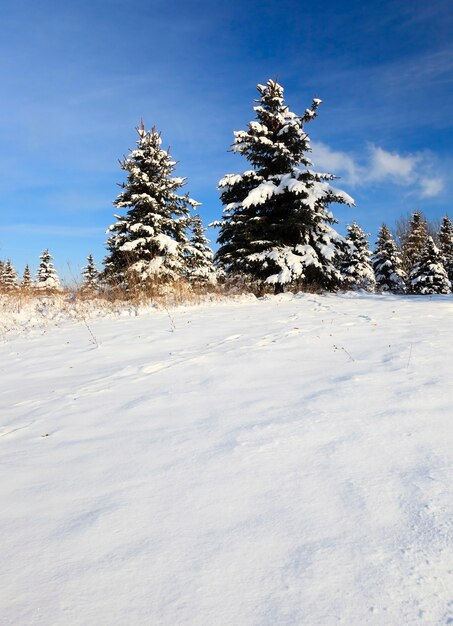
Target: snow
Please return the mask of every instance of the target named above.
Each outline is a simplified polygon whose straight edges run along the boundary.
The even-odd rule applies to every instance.
[[[124,252],[135,250],[136,248],[145,247],[147,243],[147,239],[142,237],[138,238],[131,241],[127,241],[119,247],[119,251],[120,250]]]
[[[162,233],[153,238],[153,240],[158,246],[161,251],[165,251],[169,255],[176,255],[179,248],[179,243],[172,238]]]
[[[264,203],[275,194],[279,193],[278,188],[272,181],[265,181],[249,192],[246,198],[242,202],[242,206],[246,208]]]
[[[139,222],[140,223],[131,224],[128,229],[132,232],[140,232],[142,231],[154,236],[155,231],[155,228],[141,223]],[[158,216],[158,221],[161,216]]]
[[[304,194],[304,203],[313,210],[318,202],[324,200],[329,194],[335,196],[336,202],[342,202],[351,206],[355,206],[354,199],[348,194],[331,186],[329,183],[316,180],[312,180],[308,183],[304,180],[300,180],[296,177],[309,173],[318,177],[323,175],[313,173],[307,170],[297,167],[292,174],[279,175],[274,177],[278,182],[278,185],[271,181],[267,181],[261,182],[258,186],[251,190],[242,202],[242,206],[246,208],[263,204],[274,195],[278,195],[287,191],[297,194]],[[225,184],[226,178],[219,182]],[[227,179],[231,180],[231,175]]]
[[[177,254],[179,243],[167,235],[161,233],[152,237],[146,238],[141,237],[130,241],[127,241],[118,248],[122,251],[130,251],[141,247],[145,247],[148,242],[154,243],[160,251],[165,251],[170,255]],[[140,224],[140,228],[130,228],[131,231],[145,231],[147,228],[149,232],[156,230],[151,227],[144,227]]]
[[[355,202],[353,198],[348,194],[342,190],[339,189],[331,186],[324,183],[325,188],[336,196],[338,199],[337,201],[341,200],[344,203],[350,206],[355,206]]]
[[[223,177],[218,184],[218,188],[227,187],[232,187],[237,184],[242,183],[244,179],[251,178],[259,178],[255,171],[251,170],[247,170],[242,174],[228,174]]]
[[[144,624],[205,626],[209,625],[388,626],[453,623],[452,604],[452,394],[451,323],[453,296],[405,297],[358,294],[286,296],[167,310],[147,309],[139,315],[81,321],[57,320],[57,326],[2,334],[0,345],[0,406],[2,566],[0,570],[0,623],[78,626]]]
[[[268,128],[264,125],[260,123],[255,121],[251,121],[249,124],[251,130],[258,133],[260,132],[264,134],[268,134]]]

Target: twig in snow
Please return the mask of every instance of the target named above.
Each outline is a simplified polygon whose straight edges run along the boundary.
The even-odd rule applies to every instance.
[[[170,332],[174,332],[176,329],[176,325],[174,319],[171,314],[167,307],[163,303],[163,307],[167,314],[170,320]]]
[[[407,369],[408,369],[410,364],[412,353],[413,344],[411,342],[410,347],[409,354],[407,363],[406,368]]]
[[[1,433],[0,432],[0,437],[3,437],[15,432],[26,428],[35,422],[31,422],[21,427],[17,427],[8,431]]]
[[[76,311],[78,315],[82,320],[86,327],[92,339],[91,338],[91,343],[92,343],[98,348],[99,348],[99,344],[91,328],[88,323],[86,318],[82,310],[77,310],[77,301],[76,303]],[[68,262],[68,267],[72,277],[75,281],[76,279],[72,271],[70,264]]]
[[[86,319],[82,313],[81,315],[82,319],[92,339],[92,343],[98,348],[99,348],[99,344]]]
[[[349,352],[342,346],[337,346],[335,345],[333,346],[334,350],[342,350],[348,356],[351,361],[351,362],[355,362],[355,360]]]

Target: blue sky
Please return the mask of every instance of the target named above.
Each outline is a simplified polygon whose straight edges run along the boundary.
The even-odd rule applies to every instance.
[[[243,171],[248,165],[229,151],[233,130],[242,129],[252,118],[256,84],[277,77],[284,86],[287,103],[293,111],[302,113],[315,95],[323,99],[318,118],[306,127],[313,142],[315,166],[341,176],[338,185],[356,198],[357,208],[332,206],[343,233],[345,224],[355,219],[374,237],[382,220],[391,224],[401,215],[419,207],[433,220],[448,212],[453,217],[451,172],[453,163],[452,143],[453,15],[450,0],[387,0],[309,3],[297,1],[233,0],[225,4],[213,1],[59,0],[3,0],[1,13],[0,74],[2,93],[0,104],[0,258],[11,258],[20,272],[27,261],[35,269],[42,249],[49,246],[60,274],[67,279],[77,274],[91,251],[99,264],[104,256],[105,230],[113,220],[112,202],[124,177],[117,161],[135,145],[135,127],[143,116],[146,127],[157,126],[178,165],[175,174],[188,177],[186,190],[203,205],[201,212],[206,224],[222,214],[216,184],[224,174]]]

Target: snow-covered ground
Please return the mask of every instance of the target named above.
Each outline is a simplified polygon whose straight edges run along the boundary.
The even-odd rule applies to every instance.
[[[189,625],[216,626],[287,625],[291,626],[453,624],[452,469],[453,447],[453,296],[406,298],[357,295],[282,297],[181,308],[170,311],[151,310],[138,316],[84,322],[61,321],[53,328],[4,334],[0,346],[0,468],[0,534],[1,538],[0,621],[2,625],[82,626]]]

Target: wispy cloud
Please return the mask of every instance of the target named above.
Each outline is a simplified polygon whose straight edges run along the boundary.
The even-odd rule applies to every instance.
[[[422,197],[427,198],[434,197],[442,193],[445,187],[445,183],[443,179],[438,177],[439,178],[424,178],[420,180],[421,189],[421,193]]]
[[[342,151],[335,150],[324,143],[320,142],[312,142],[312,146],[313,154],[311,158],[316,167],[323,169],[330,172],[338,172],[350,184],[355,185],[359,183],[361,179],[360,167],[356,162],[353,157]]]
[[[412,154],[404,154],[388,151],[381,147],[373,144],[369,144],[363,154],[358,156],[335,150],[324,143],[318,142],[312,142],[313,153],[312,160],[317,167],[338,174],[349,184],[355,187],[387,183],[410,187],[423,198],[430,198],[440,195],[445,187],[444,178],[438,174],[429,176],[430,172],[434,171],[434,157],[428,152],[419,152]]]
[[[27,223],[23,224],[15,223],[11,224],[1,225],[2,232],[21,233],[26,234],[41,234],[53,236],[72,237],[90,237],[98,235],[106,229],[102,227],[94,227],[66,226],[51,224],[31,224]]]
[[[413,182],[414,175],[417,165],[421,159],[420,155],[401,155],[395,152],[389,152],[378,146],[372,144],[369,146],[368,163],[363,166],[365,182],[380,182],[389,179],[398,184],[409,184]]]

